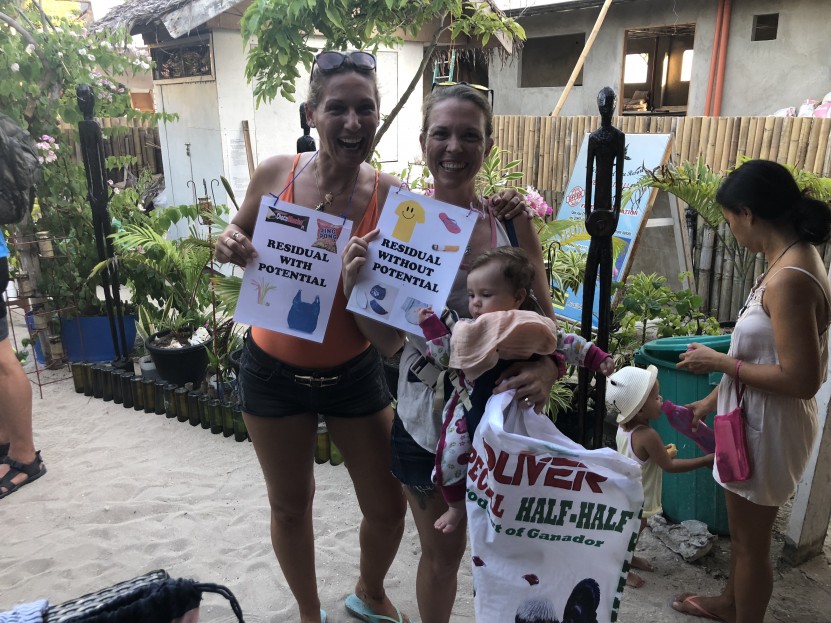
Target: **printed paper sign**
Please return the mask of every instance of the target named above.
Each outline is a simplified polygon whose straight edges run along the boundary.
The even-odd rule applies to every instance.
[[[645,222],[651,204],[650,199],[655,189],[648,188],[633,197],[627,205],[622,205],[618,223],[614,236],[624,243],[624,248],[614,261],[612,281],[619,282],[626,276],[633,258],[633,246]],[[627,134],[625,138],[626,148],[626,158],[624,162],[623,189],[627,188],[635,183],[642,177],[644,168],[650,170],[666,162],[669,149],[671,134]],[[585,197],[586,169],[589,134],[586,134],[582,144],[556,220],[585,221]],[[567,291],[564,308],[555,304],[555,313],[577,322],[582,321],[583,292],[581,287],[577,292]],[[597,328],[599,315],[599,288],[596,287],[591,325]],[[589,241],[582,241],[575,244],[588,253]]]
[[[316,342],[323,342],[341,272],[341,254],[351,234],[352,222],[339,217],[264,196],[261,202],[252,242],[259,256],[246,266],[234,318],[237,322],[261,327]]]
[[[408,332],[418,332],[418,309],[429,306],[439,313],[445,304],[478,216],[476,211],[451,205],[420,195],[404,191],[390,193],[378,223],[381,235],[369,245],[367,262],[362,269],[347,305],[348,310]]]

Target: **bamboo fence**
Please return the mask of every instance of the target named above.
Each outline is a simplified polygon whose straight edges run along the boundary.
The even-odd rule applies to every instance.
[[[104,118],[99,121],[104,131],[103,144],[105,157],[114,156],[133,156],[137,159],[133,169],[136,174],[143,169],[149,169],[153,175],[163,174],[163,168],[158,128],[147,125],[130,124],[126,120],[119,118]],[[82,163],[82,158],[80,147],[74,137],[74,130],[70,128],[63,128],[63,137],[62,141],[74,155],[75,162]],[[115,183],[123,181],[123,169],[109,171],[110,177]],[[113,131],[107,131],[108,128],[117,128]]]
[[[831,118],[737,117],[682,117],[621,116],[613,118],[613,124],[625,133],[660,133],[672,135],[670,157],[673,163],[701,159],[716,172],[723,172],[733,167],[741,156],[767,159],[794,166],[825,177],[831,177]],[[570,179],[584,135],[598,129],[600,117],[539,117],[511,116],[494,116],[494,143],[507,152],[502,155],[503,166],[511,159],[522,158],[523,177],[515,184],[534,186],[557,210]],[[698,290],[705,300],[704,310],[725,322],[734,319],[753,283],[765,268],[763,257],[757,256],[746,276],[738,269],[731,254],[726,252],[713,231],[699,224],[692,261]],[[825,245],[820,249],[827,267],[831,262],[831,245]],[[719,233],[726,238],[731,235],[725,226]]]

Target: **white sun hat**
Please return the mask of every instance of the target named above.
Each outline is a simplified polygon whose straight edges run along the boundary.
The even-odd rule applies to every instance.
[[[624,424],[633,418],[641,409],[645,403],[656,380],[657,374],[657,367],[650,365],[645,369],[629,366],[622,368],[607,378],[606,402],[609,409],[617,413],[617,424]]]

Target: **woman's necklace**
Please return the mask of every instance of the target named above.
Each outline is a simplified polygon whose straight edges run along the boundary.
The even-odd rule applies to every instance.
[[[738,318],[740,319],[748,308],[749,304],[753,300],[762,284],[765,277],[769,274],[771,270],[793,246],[794,246],[801,241],[797,239],[785,247],[785,248],[768,267],[766,271],[759,275],[749,293],[747,300],[738,313]]]
[[[324,211],[331,206],[336,198],[342,194],[348,187],[348,185],[343,187],[336,193],[323,193],[320,183],[318,169],[318,161],[316,160],[313,166],[316,185],[321,201],[316,205],[315,210],[318,211]],[[360,165],[352,184],[352,194],[354,194],[360,172]]]
[[[769,264],[767,269],[760,277],[759,281],[761,284],[761,281],[782,258],[787,252],[789,250],[798,243],[800,242],[800,239],[796,239],[788,245],[785,248],[776,258],[773,262]]]

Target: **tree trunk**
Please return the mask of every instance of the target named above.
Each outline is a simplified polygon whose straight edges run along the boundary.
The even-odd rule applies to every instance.
[[[27,212],[21,222],[11,227],[13,235],[12,243],[18,256],[21,270],[27,272],[34,292],[33,298],[38,298],[43,296],[40,291],[41,273],[37,243],[34,234],[28,234],[24,232],[34,232],[35,227],[30,214]]]
[[[384,120],[381,126],[376,133],[370,158],[383,137],[419,83],[437,45],[438,40],[443,29],[440,25],[436,30],[430,43],[428,50],[424,55],[420,65],[404,93],[390,113]]]

